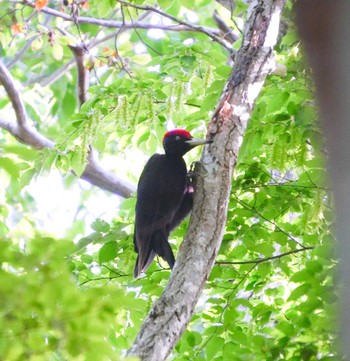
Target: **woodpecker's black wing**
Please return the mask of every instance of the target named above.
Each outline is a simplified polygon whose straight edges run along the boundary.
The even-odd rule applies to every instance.
[[[169,225],[169,233],[181,223],[183,219],[187,217],[191,211],[193,207],[193,192],[191,191],[186,191],[184,195],[181,203],[180,206],[174,216],[171,223]]]
[[[170,157],[166,155],[155,154],[148,161],[142,173],[138,184],[136,210],[135,215],[135,231],[134,240],[135,250],[138,254],[134,272],[135,277],[149,266],[156,254],[161,255],[168,263],[171,268],[174,263],[174,256],[168,241],[169,232],[173,228],[174,222],[174,218],[181,205],[186,188],[186,165],[183,159],[178,157]]]

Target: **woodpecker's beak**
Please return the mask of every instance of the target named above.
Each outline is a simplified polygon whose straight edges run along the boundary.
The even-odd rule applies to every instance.
[[[187,140],[184,142],[192,147],[194,147],[200,145],[209,144],[213,142],[212,140],[206,139],[199,139],[193,138],[188,140]]]

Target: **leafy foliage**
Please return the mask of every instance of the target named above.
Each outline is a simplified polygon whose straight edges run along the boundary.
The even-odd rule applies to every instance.
[[[80,175],[85,168],[90,144],[99,151],[101,160],[106,162],[113,158],[114,172],[123,173],[135,182],[147,156],[159,150],[164,131],[171,126],[185,127],[195,135],[202,135],[206,124],[216,105],[230,70],[227,51],[200,32],[181,32],[145,29],[112,29],[87,23],[76,25],[22,3],[0,2],[4,10],[0,27],[0,53],[15,79],[23,85],[21,93],[29,116],[41,132],[57,142],[55,148],[35,151],[14,141],[5,131],[0,134],[0,176],[3,186],[0,192],[0,279],[1,307],[0,358],[8,360],[117,359],[132,343],[153,300],[162,293],[170,273],[161,260],[150,267],[146,277],[135,280],[131,276],[135,257],[132,242],[135,198],[123,200],[112,222],[97,217],[89,229],[77,219],[68,224],[64,240],[37,232],[39,221],[33,217],[35,202],[30,192],[31,180],[56,167],[64,175],[66,187],[70,188],[74,179],[70,172]],[[312,89],[292,24],[276,48],[276,60],[287,69],[285,76],[270,75],[256,106],[244,139],[234,177],[226,231],[219,256],[191,323],[173,352],[173,360],[337,360],[334,316],[337,297],[333,282],[333,271],[336,261],[333,255],[334,240],[330,230],[333,219],[330,194],[325,181],[324,151],[318,127]],[[246,14],[246,5],[239,0],[232,15],[218,4],[204,0],[193,1],[164,0],[157,2],[163,11],[190,24],[213,27],[212,14],[215,8],[236,33],[240,33]],[[92,19],[117,19],[126,23],[138,20],[142,11],[107,0],[70,2],[62,8],[55,2],[50,3],[51,8],[73,16],[75,5],[81,14]],[[84,64],[90,71],[89,99],[78,109],[76,90],[77,77],[69,46],[82,42],[89,51]],[[172,247],[176,251],[186,231],[186,221],[171,236]],[[3,95],[0,100],[1,115],[13,117],[9,99]],[[95,190],[82,191],[82,204]],[[160,16],[152,14],[150,24],[159,22]],[[199,156],[195,151],[188,156],[188,163]]]
[[[73,261],[68,261],[70,255],[75,248],[70,241],[56,240],[46,237],[37,236],[26,244],[28,254],[9,241],[2,241],[1,295],[1,312],[2,324],[0,350],[1,354],[8,360],[20,359],[24,357],[31,359],[65,359],[85,354],[87,359],[109,359],[114,353],[113,344],[105,341],[108,337],[113,339],[113,331],[120,321],[126,322],[127,316],[133,301],[124,296],[122,289],[115,284],[107,288],[95,286],[87,288],[78,289],[72,271],[75,267]],[[116,305],[113,299],[119,299]]]

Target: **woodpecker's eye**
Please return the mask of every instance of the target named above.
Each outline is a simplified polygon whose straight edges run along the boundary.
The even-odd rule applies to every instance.
[[[179,136],[177,136],[175,137],[176,141],[178,141],[182,138]]]

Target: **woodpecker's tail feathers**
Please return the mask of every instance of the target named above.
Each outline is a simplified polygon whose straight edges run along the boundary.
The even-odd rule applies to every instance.
[[[171,248],[167,238],[164,234],[164,233],[160,231],[157,231],[153,234],[152,239],[152,249],[168,263],[170,268],[172,269],[174,265],[175,261],[175,259]]]
[[[152,234],[152,239],[147,250],[138,249],[139,251],[134,270],[134,277],[136,278],[141,274],[139,273],[145,272],[152,262],[155,256],[158,255],[162,257],[169,265],[172,270],[175,260],[172,250],[169,244],[166,236],[161,231],[157,231]]]
[[[136,278],[143,272],[145,272],[152,262],[156,255],[156,254],[153,250],[149,250],[148,254],[144,257],[140,256],[140,253],[137,257],[136,263],[134,269],[134,278]]]

